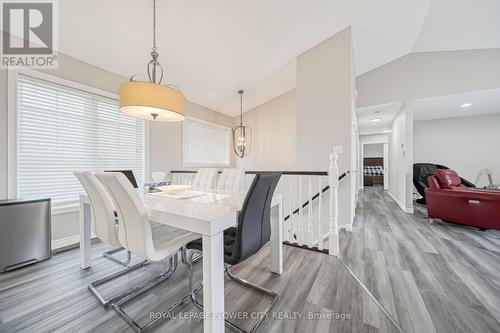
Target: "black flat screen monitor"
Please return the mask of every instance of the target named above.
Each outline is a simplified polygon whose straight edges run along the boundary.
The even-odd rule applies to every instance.
[[[107,170],[104,172],[120,172],[124,174],[133,186],[134,188],[138,188],[138,185],[135,177],[132,170]]]

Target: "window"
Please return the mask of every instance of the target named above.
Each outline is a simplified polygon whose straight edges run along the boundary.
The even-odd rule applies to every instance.
[[[44,197],[51,197],[53,209],[78,204],[79,193],[83,193],[83,189],[73,174],[74,171],[122,169],[132,169],[139,184],[143,184],[144,164],[144,126],[143,121],[128,117],[120,113],[117,98],[112,98],[78,89],[69,86],[18,73],[16,81],[17,93],[16,107],[17,111],[17,196],[25,199]]]
[[[201,166],[206,165],[219,166],[226,166],[230,165],[229,161],[230,153],[230,129],[225,127],[202,121],[189,118],[183,122],[183,162],[184,166]]]

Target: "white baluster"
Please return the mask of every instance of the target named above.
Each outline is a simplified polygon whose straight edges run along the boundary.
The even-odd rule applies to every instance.
[[[305,243],[304,240],[304,228],[303,221],[302,196],[303,198],[302,191],[302,178],[299,174],[298,179],[298,197],[297,201],[298,213],[298,233],[297,237],[299,242],[299,245],[303,245]]]
[[[289,178],[289,220],[290,226],[289,231],[290,229],[289,240],[291,243],[295,242],[294,235],[295,228],[294,227],[293,207],[293,199],[292,182],[293,178],[291,175]]]
[[[308,176],[308,219],[307,234],[307,238],[308,246],[312,248],[313,239],[313,235],[312,214],[313,206],[312,195],[312,191],[311,176]]]
[[[324,243],[323,239],[323,235],[321,229],[322,220],[321,220],[322,200],[323,200],[322,187],[322,179],[320,175],[318,178],[318,191],[319,195],[318,200],[318,226],[317,231],[318,229],[317,239],[318,245],[317,245],[319,250],[323,250],[323,243]]]
[[[284,234],[285,232],[285,241],[290,242],[290,219],[283,221],[285,229]],[[286,200],[288,200],[287,193],[285,193],[285,192],[287,188],[284,184],[281,192],[283,203],[285,205],[285,199]],[[283,184],[288,181],[288,177],[284,175]],[[284,205],[283,208],[284,210],[285,208],[285,206]],[[285,218],[285,216],[282,217]],[[282,214],[285,215],[287,214]]]
[[[336,152],[330,153],[329,179],[330,193],[330,197],[329,230],[329,255],[338,255],[339,251],[338,224],[338,166],[337,162],[338,160],[338,156]]]

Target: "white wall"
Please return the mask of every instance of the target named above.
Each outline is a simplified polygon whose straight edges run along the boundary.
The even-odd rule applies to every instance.
[[[475,50],[414,53],[407,55],[357,77],[358,100],[357,107],[362,107],[416,99],[427,97],[454,94],[471,91],[476,91],[496,88],[500,87],[500,49],[482,49]]]
[[[483,169],[488,168],[493,171],[495,184],[500,182],[500,114],[422,121],[414,122],[414,162],[427,162],[445,165],[457,171],[459,175],[481,187],[486,186],[488,182],[486,175],[479,177]]]
[[[360,143],[388,143],[389,141],[389,135],[387,134],[375,134],[371,135],[360,135],[359,137]]]
[[[351,29],[347,28],[299,56],[297,60],[297,138],[298,145],[297,149],[298,167],[304,170],[327,170],[329,164],[328,157],[334,146],[342,146],[342,152],[339,157],[338,165],[341,173],[352,169],[352,158],[351,153],[354,127],[353,114],[355,78],[353,72],[353,62]],[[352,221],[353,195],[352,190],[356,184],[355,176],[349,180],[354,184],[347,181],[341,182],[339,186],[339,225],[351,225]]]
[[[243,116],[244,124],[251,127],[253,139],[251,152],[248,156],[242,159],[235,157],[235,165],[246,170],[296,170],[297,166],[297,123],[296,100],[296,91],[295,89],[286,93],[271,100],[256,108],[246,112]],[[239,117],[234,120],[239,123]]]
[[[389,166],[390,164],[389,173],[389,193],[400,206],[405,207],[406,194],[405,196],[406,187],[404,181],[405,177],[404,173],[405,171],[404,150],[402,146],[405,144],[405,125],[406,119],[404,111],[402,109],[396,116],[391,126],[392,134],[390,137],[389,146]]]
[[[364,144],[363,152],[364,158],[375,158],[379,157],[382,158],[383,156],[383,144]]]
[[[154,122],[149,122],[149,167],[150,173],[154,171],[161,171],[165,172],[170,176],[170,170],[176,170],[193,169],[183,167],[182,160],[182,123]],[[223,114],[193,103],[186,102],[186,115],[199,119],[210,122],[230,128],[234,125],[234,119]],[[231,151],[231,156],[235,155]]]

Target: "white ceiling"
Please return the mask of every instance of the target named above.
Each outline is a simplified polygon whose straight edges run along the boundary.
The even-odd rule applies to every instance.
[[[234,0],[158,0],[158,47],[161,63],[165,67],[167,81],[178,86],[190,101],[233,116],[239,114],[238,89],[245,89],[245,111],[296,87],[295,57],[348,26],[352,26],[356,74],[361,74],[416,50],[422,51],[500,46],[499,21],[499,0],[309,0],[254,0],[250,1]],[[135,73],[145,75],[145,66],[149,59],[152,26],[151,1],[141,0],[59,0],[59,48],[62,53],[127,77]]]
[[[500,0],[433,0],[432,4],[424,24],[415,43],[414,52],[456,50],[490,48],[500,48]]]
[[[221,112],[235,116],[239,111],[237,89],[245,89],[248,93],[245,110],[254,107],[295,87],[295,69],[293,63],[295,57],[352,24],[354,38],[355,67],[358,74],[372,69],[410,52],[421,25],[425,18],[431,0],[380,0],[376,1],[364,0],[343,1],[339,0],[255,0],[251,1],[233,0],[196,1],[192,0],[158,0],[158,45],[161,63],[166,69],[167,81],[178,85],[189,100]],[[59,40],[60,52],[127,77],[135,73],[145,74],[145,68],[151,47],[151,1],[139,0],[66,0],[58,2],[60,19]]]
[[[491,90],[477,91],[454,95],[449,95],[416,100],[414,106],[414,120],[417,121],[458,117],[476,116],[490,114],[500,114],[500,89],[493,89]],[[468,103],[473,105],[463,108],[462,105]]]
[[[394,119],[398,112],[403,108],[404,102],[397,102],[388,104],[372,106],[362,108],[358,108],[357,111],[358,131],[360,135],[377,134],[383,133],[384,130],[389,130]],[[381,118],[381,121],[375,122],[370,121],[376,118]]]

